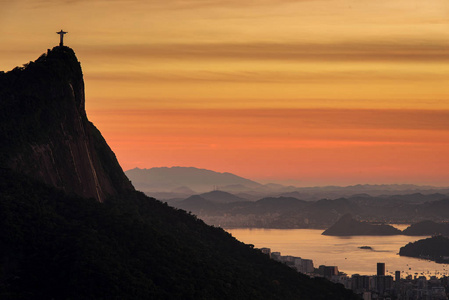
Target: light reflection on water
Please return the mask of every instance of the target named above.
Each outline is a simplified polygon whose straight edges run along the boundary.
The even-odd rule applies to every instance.
[[[226,229],[237,239],[248,244],[252,244],[257,248],[268,247],[273,252],[281,252],[281,255],[291,255],[313,260],[315,268],[321,265],[338,266],[339,270],[349,274],[376,275],[377,262],[384,262],[389,275],[393,275],[396,270],[400,270],[403,278],[408,274],[420,276],[424,275],[428,276],[433,275],[441,276],[448,273],[449,266],[424,260],[399,256],[398,254],[400,248],[410,242],[425,238],[424,236],[358,236],[344,237],[326,236],[320,235],[324,230],[306,229]],[[361,246],[371,246],[373,250],[360,249]]]

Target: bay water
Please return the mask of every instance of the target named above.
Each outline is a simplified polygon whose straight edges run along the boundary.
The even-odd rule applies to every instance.
[[[449,274],[449,266],[445,264],[438,264],[428,260],[399,256],[399,249],[409,243],[429,236],[405,236],[401,235],[391,236],[359,236],[341,237],[320,235],[324,230],[308,229],[225,229],[239,240],[247,244],[252,244],[257,248],[270,248],[272,252],[280,252],[284,256],[289,255],[308,259],[312,259],[316,268],[320,265],[338,266],[339,270],[349,275],[355,274],[366,275],[375,275],[378,261],[386,264],[387,275],[393,275],[396,270],[400,271],[403,278],[408,275],[429,277],[435,275],[439,277]],[[373,249],[361,249],[362,246],[368,246]],[[408,226],[395,226],[403,229]]]

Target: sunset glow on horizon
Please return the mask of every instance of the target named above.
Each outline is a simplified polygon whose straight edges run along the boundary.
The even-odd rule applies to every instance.
[[[115,1],[95,0],[90,1],[18,0],[0,3],[0,70],[7,71],[35,59],[60,42],[56,32],[62,29],[68,32],[63,41],[75,51],[83,69],[86,93],[86,109],[89,118],[102,133],[124,169],[169,166],[190,166],[225,172],[264,182],[294,182],[300,185],[407,183],[449,186],[449,2],[444,0],[378,0],[304,1],[282,0],[240,1],[233,0]]]

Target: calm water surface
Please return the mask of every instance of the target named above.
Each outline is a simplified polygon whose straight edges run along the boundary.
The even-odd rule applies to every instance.
[[[360,236],[344,237],[326,236],[320,235],[324,230],[304,229],[226,229],[237,239],[248,244],[252,244],[257,248],[268,247],[273,252],[281,252],[281,255],[291,255],[313,260],[315,268],[321,265],[338,266],[340,270],[350,275],[355,274],[372,275],[376,274],[376,262],[385,262],[388,274],[393,275],[396,270],[403,271],[402,276],[416,273],[428,276],[435,275],[440,276],[444,274],[448,275],[449,266],[419,259],[402,257],[397,254],[400,248],[410,242],[425,238],[426,236],[413,237],[407,236]],[[358,248],[362,246],[370,246],[374,250],[365,250]]]

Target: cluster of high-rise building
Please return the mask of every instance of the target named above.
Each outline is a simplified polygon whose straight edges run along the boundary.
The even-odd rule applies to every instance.
[[[363,300],[448,300],[449,288],[449,277],[444,276],[440,278],[434,276],[429,279],[423,275],[419,277],[410,275],[402,279],[400,271],[396,271],[394,277],[386,274],[385,263],[377,263],[377,275],[362,275],[356,274],[349,276],[339,271],[337,266],[326,266],[322,265],[315,269],[312,260],[291,256],[283,256],[278,252],[273,252],[268,248],[262,248],[261,251],[269,256],[273,259],[284,263],[300,272],[313,277],[319,276],[324,277],[335,283],[339,283],[352,290],[357,294],[361,295]]]
[[[312,274],[314,271],[313,261],[309,259],[304,259],[300,257],[288,256],[282,256],[280,252],[273,252],[268,248],[259,249],[264,253],[268,255],[273,259],[281,262],[297,270],[298,272],[306,274]]]
[[[347,288],[362,296],[364,300],[370,300],[374,299],[381,300],[393,299],[402,300],[447,300],[449,288],[449,277],[438,278],[434,276],[429,279],[424,276],[420,277],[409,275],[405,278],[401,278],[401,272],[396,270],[395,276],[385,275],[385,263],[377,263],[377,275],[363,275],[355,274],[350,277],[344,274],[330,276],[324,276],[334,282],[343,284]]]

